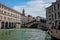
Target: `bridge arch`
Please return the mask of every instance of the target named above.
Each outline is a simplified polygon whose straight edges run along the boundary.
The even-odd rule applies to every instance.
[[[38,23],[36,23],[29,26],[31,28],[37,28]]]
[[[40,25],[40,22],[37,21],[29,22],[29,23],[27,23],[22,26],[23,29],[25,27],[25,28],[38,28],[38,25]],[[40,27],[40,26],[39,27]]]

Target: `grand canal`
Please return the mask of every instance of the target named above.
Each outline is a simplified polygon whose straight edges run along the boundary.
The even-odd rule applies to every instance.
[[[51,37],[47,34],[48,33],[39,29],[0,29],[0,40],[51,40]]]

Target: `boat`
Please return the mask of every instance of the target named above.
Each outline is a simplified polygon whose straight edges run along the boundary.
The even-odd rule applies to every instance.
[[[60,31],[58,27],[58,26],[55,28],[49,28],[47,32],[48,32],[48,33],[51,37],[52,39],[56,40],[60,40]],[[59,27],[60,27],[60,26],[59,25]]]

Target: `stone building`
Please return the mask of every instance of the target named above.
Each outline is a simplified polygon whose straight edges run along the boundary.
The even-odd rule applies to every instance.
[[[26,24],[28,21],[28,19],[26,15],[25,14],[25,10],[23,8],[21,16],[21,24]]]
[[[45,18],[38,16],[36,17],[36,21],[40,22],[40,26],[41,25],[44,27],[46,27],[46,18]]]
[[[28,18],[28,22],[32,22],[34,19],[35,18],[30,15],[28,15],[27,18]]]
[[[40,21],[40,18],[42,17],[38,16],[36,17],[36,21]]]
[[[52,5],[46,8],[46,26],[49,27],[56,26],[60,24],[60,0],[56,0],[56,2],[52,3]]]
[[[25,16],[21,15],[21,24],[26,24],[28,21],[27,16]]]
[[[40,24],[44,27],[46,27],[46,18],[42,18],[41,16],[40,20]]]
[[[0,3],[0,27],[1,29],[6,28],[20,28],[21,24],[20,25],[21,21],[21,17],[20,12],[18,12],[4,5]]]

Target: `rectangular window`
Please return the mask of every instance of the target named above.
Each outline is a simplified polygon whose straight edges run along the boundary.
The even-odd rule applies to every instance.
[[[10,15],[12,14],[8,13],[9,16],[12,16]]]
[[[9,21],[9,16],[8,19]]]
[[[55,21],[55,26],[57,26],[57,21]]]
[[[53,13],[52,15],[52,20],[54,20]]]
[[[51,9],[51,12],[53,12],[53,6]]]
[[[2,15],[3,14],[3,10],[1,10]]]
[[[56,10],[56,6],[54,4],[54,10]]]
[[[55,20],[56,18],[56,12],[55,14]]]
[[[48,23],[51,25],[51,22]]]
[[[60,3],[56,5],[58,6],[58,9],[60,9]]]
[[[6,20],[6,17],[3,18]]]
[[[51,20],[51,18],[48,19]]]
[[[60,21],[59,24],[60,26]]]
[[[6,11],[4,11],[5,16],[6,15]]]
[[[58,18],[60,18],[60,12],[58,12]]]
[[[4,13],[2,12],[4,11],[0,10],[0,14]]]
[[[48,12],[51,13],[50,11],[52,10],[50,8]]]
[[[1,18],[2,20],[2,16],[0,16]]]

